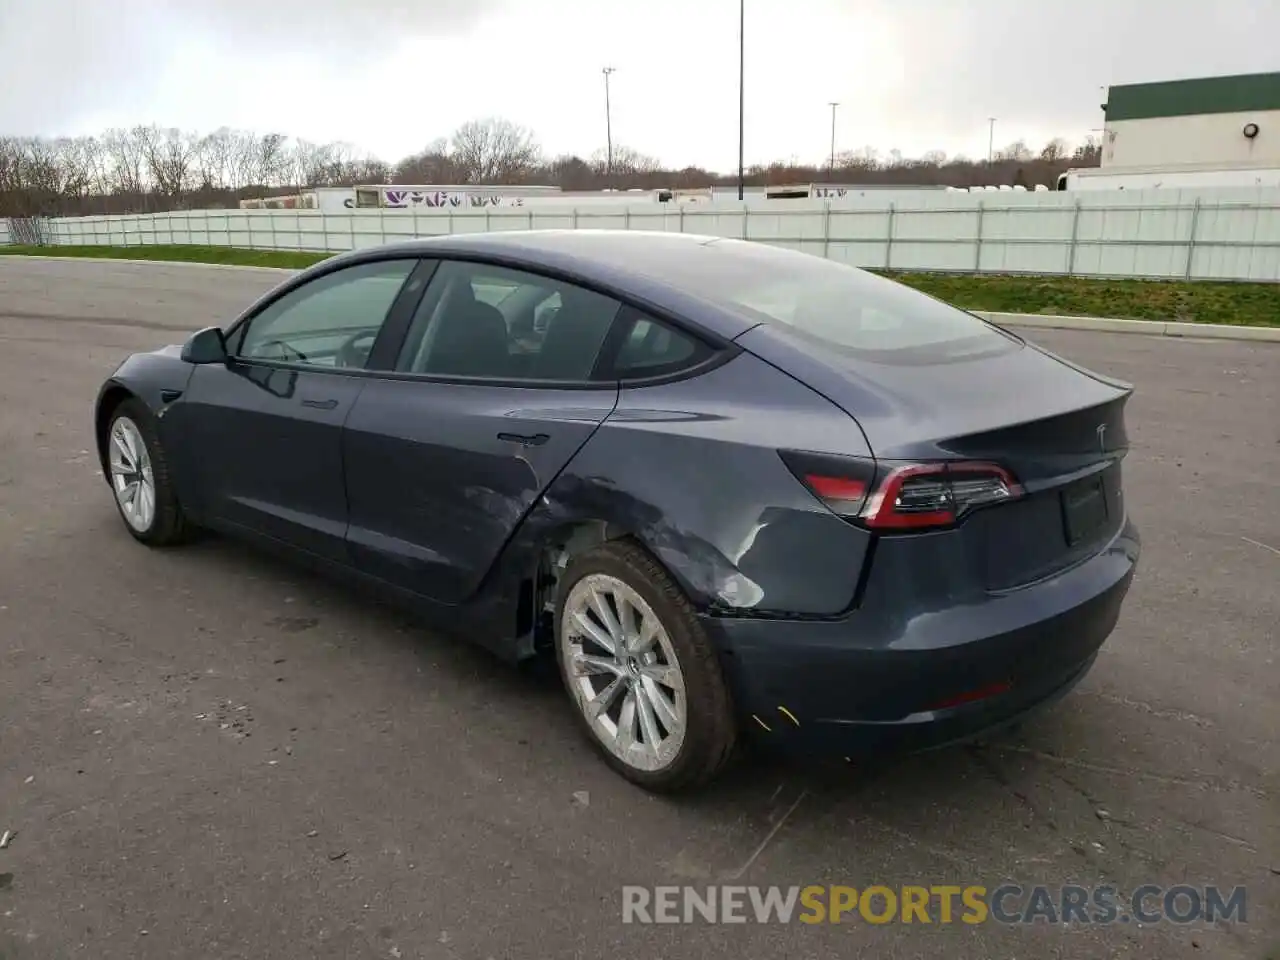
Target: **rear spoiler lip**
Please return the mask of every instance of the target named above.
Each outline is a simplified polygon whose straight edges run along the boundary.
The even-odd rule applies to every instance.
[[[1135,392],[1135,384],[1099,372],[1083,366],[1076,362],[1062,356],[1037,344],[1028,341],[1024,341],[1030,348],[1104,385],[1112,387],[1126,395],[1126,399]]]

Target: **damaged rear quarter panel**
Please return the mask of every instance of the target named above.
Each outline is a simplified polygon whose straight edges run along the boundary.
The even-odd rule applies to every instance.
[[[550,487],[526,521],[524,534],[536,540],[555,530],[590,521],[607,523],[612,533],[630,535],[646,546],[678,581],[699,609],[744,615],[831,616],[850,607],[869,544],[868,535],[832,514],[791,474],[778,455],[780,447],[869,457],[858,424],[827,400],[750,354],[744,354],[696,378],[653,386],[624,387],[615,410]]]

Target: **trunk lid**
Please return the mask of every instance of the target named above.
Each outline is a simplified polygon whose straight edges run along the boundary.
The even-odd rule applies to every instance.
[[[738,337],[736,343],[817,390],[856,419],[877,459],[933,459],[974,455],[975,450],[1012,441],[1040,454],[1090,454],[1099,452],[1098,419],[1083,412],[1099,407],[1109,412],[1103,440],[1109,451],[1124,447],[1122,410],[1133,387],[1088,371],[1012,336],[981,338],[981,348],[967,354],[956,349],[933,351],[852,352],[830,344],[819,349],[783,325],[761,324]]]
[[[846,411],[860,427],[875,458],[886,467],[921,461],[952,460],[993,462],[1010,471],[1025,491],[1020,498],[973,511],[950,535],[962,536],[966,555],[988,590],[1009,589],[1041,579],[1096,553],[1123,527],[1125,517],[1120,464],[1128,448],[1124,412],[1133,389],[1127,384],[1095,374],[1010,335],[952,344],[941,350],[876,352],[846,350],[827,344],[821,350],[789,328],[766,323],[736,338],[741,346],[801,380]]]

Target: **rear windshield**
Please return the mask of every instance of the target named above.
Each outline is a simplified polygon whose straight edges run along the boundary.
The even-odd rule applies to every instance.
[[[685,256],[664,265],[668,278],[693,294],[769,322],[785,324],[805,339],[843,351],[877,356],[882,359],[938,360],[1015,349],[1018,342],[980,319],[891,280],[820,257],[752,242],[720,240],[689,250]]]

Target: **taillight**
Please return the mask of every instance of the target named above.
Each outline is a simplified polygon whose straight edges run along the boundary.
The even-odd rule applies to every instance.
[[[834,512],[847,519],[856,520],[875,489],[876,467],[874,461],[820,454],[785,451],[780,453],[785,464],[805,486]]]
[[[834,512],[867,528],[886,532],[930,529],[954,525],[973,509],[1018,498],[1024,492],[1009,471],[994,463],[961,461],[901,464],[877,463],[865,460],[803,453],[784,452],[782,457],[794,474]]]
[[[835,512],[847,515],[856,516],[866,501],[869,491],[869,485],[861,480],[847,478],[826,476],[818,474],[805,474],[804,480],[818,497],[828,504]]]
[[[1007,470],[993,463],[959,462],[899,466],[889,471],[865,504],[859,518],[872,529],[914,529],[955,524],[967,512],[975,508],[1016,498],[1022,494],[1021,489]]]

